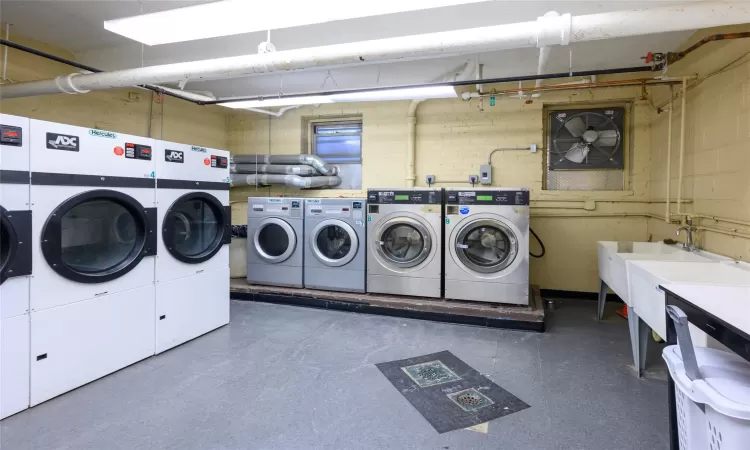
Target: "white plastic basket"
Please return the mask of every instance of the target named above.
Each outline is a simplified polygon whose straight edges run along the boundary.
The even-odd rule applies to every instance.
[[[666,310],[675,323],[679,345],[665,348],[663,355],[675,384],[675,392],[680,450],[746,450],[750,448],[750,364],[735,354],[713,349],[693,347],[685,314],[678,308],[669,305]]]

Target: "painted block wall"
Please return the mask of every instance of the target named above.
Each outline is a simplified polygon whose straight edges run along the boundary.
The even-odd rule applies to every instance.
[[[222,107],[202,107],[171,97],[161,99],[150,91],[136,88],[94,92],[83,95],[73,95],[63,94],[0,100],[0,112],[75,125],[222,149],[228,147],[227,122],[230,111]],[[75,72],[75,68],[13,49],[9,49],[8,58],[7,77],[16,82],[46,79]],[[75,59],[71,53],[58,47],[15,35],[11,40],[69,59]]]
[[[686,122],[683,197],[693,199],[694,203],[681,208],[686,212],[744,221],[747,225],[707,219],[694,219],[694,225],[742,233],[750,237],[750,38],[709,43],[674,65],[670,70],[670,75],[677,76],[698,74],[698,81],[690,81],[686,102]],[[654,112],[652,126],[652,151],[650,169],[650,194],[652,198],[665,196],[667,156],[668,112],[658,114]],[[750,260],[750,239],[734,236],[703,229],[697,235],[698,247],[745,261]],[[672,196],[676,199],[678,188],[680,103],[678,99],[674,103],[670,181]],[[657,219],[649,219],[648,231],[654,239],[675,238],[676,225],[671,225]],[[707,35],[750,30],[748,25],[699,31],[683,47],[690,45]],[[669,100],[669,92],[661,90],[654,99],[654,104],[658,106]],[[665,216],[663,206],[653,213]],[[672,214],[677,213],[677,208],[673,207]]]
[[[428,173],[436,176],[438,187],[467,186],[468,175],[478,173],[480,164],[486,163],[490,151],[496,148],[525,146],[534,143],[541,149],[545,147],[544,124],[545,120],[544,105],[595,104],[630,103],[629,125],[633,131],[629,144],[628,185],[625,191],[577,192],[555,192],[542,190],[543,152],[516,151],[496,153],[493,159],[493,186],[530,187],[532,194],[532,227],[544,241],[548,255],[531,263],[532,282],[548,289],[594,292],[597,288],[596,240],[646,240],[648,223],[643,215],[648,205],[648,166],[650,154],[650,108],[647,101],[640,100],[640,88],[614,88],[589,91],[547,94],[530,104],[514,99],[498,99],[495,108],[484,100],[484,111],[479,111],[479,100],[465,101],[458,99],[430,100],[422,103],[417,110],[416,186],[425,186],[424,178]],[[314,196],[362,196],[368,187],[401,187],[406,185],[407,115],[410,101],[396,101],[310,106],[292,110],[279,118],[241,111],[229,120],[229,147],[233,154],[297,154],[308,151],[302,148],[303,118],[337,115],[361,115],[363,122],[363,191],[323,190],[302,191],[283,188],[234,188],[232,192],[234,223],[246,223],[247,196],[283,195]],[[583,211],[586,200],[593,211]],[[636,217],[619,217],[624,213],[632,213]],[[532,241],[532,249],[538,253],[538,247]]]

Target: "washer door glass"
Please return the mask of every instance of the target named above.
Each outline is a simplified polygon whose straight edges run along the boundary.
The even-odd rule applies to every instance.
[[[120,277],[136,266],[144,254],[149,227],[147,219],[142,205],[130,196],[115,191],[99,190],[84,193],[73,197],[62,204],[50,215],[42,231],[42,250],[48,264],[59,274],[74,281],[90,283],[107,281]]]
[[[165,217],[163,232],[164,240],[170,253],[177,259],[186,263],[194,264],[206,261],[219,251],[223,244],[223,238],[226,218],[223,211],[223,207],[217,199],[208,193],[191,193],[178,198],[170,207]]]
[[[284,261],[290,257],[294,251],[296,246],[296,236],[293,229],[288,223],[281,219],[275,218],[268,218],[262,220],[254,237],[254,242],[255,248],[260,257],[267,262],[272,263],[279,263]]]
[[[517,240],[511,229],[499,222],[490,220],[479,220],[468,225],[459,232],[456,242],[456,253],[460,260],[470,269],[478,272],[487,273],[499,272],[509,266],[515,258],[518,248]]]
[[[332,267],[336,267],[344,265],[348,263],[355,257],[359,243],[356,233],[352,227],[348,224],[339,220],[331,219],[323,221],[313,228],[310,234],[313,253],[318,260],[324,264]]]
[[[379,252],[391,264],[400,267],[412,267],[417,265],[424,261],[429,255],[431,248],[431,240],[428,230],[419,222],[413,219],[407,218],[395,219],[385,223],[380,234],[380,239],[375,243],[379,245]]]

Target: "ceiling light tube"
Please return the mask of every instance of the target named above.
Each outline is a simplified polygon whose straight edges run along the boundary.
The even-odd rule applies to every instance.
[[[316,1],[282,0],[255,2],[244,0],[226,0],[124,18],[104,21],[105,29],[147,45],[156,45],[285,28],[343,20],[474,3],[484,2],[489,0],[380,0],[375,2],[343,0],[320,0]]]
[[[334,102],[355,102],[378,101],[409,100],[418,100],[442,98],[456,98],[457,94],[453,86],[429,86],[427,87],[407,88],[403,88],[376,90],[330,95]]]
[[[252,100],[221,103],[218,103],[218,105],[236,109],[255,108],[273,107],[297,105],[309,105],[316,104],[333,103],[331,96],[303,96],[301,97],[294,97],[272,98]]]

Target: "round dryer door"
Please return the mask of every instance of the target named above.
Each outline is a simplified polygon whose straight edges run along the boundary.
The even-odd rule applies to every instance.
[[[432,247],[432,240],[428,229],[420,222],[411,218],[395,218],[386,222],[381,228],[376,241],[378,253],[391,265],[402,268],[407,268],[416,266],[423,262],[429,255]]]
[[[287,222],[282,219],[276,218],[266,218],[261,221],[253,238],[254,246],[260,258],[269,263],[280,263],[288,259],[295,251],[297,244],[297,239],[293,228]]]
[[[143,206],[135,199],[123,193],[107,190],[93,190],[74,196],[57,207],[47,219],[41,234],[43,255],[52,269],[65,278],[82,283],[95,283],[109,281],[127,273],[135,267],[146,254],[151,254],[148,237],[152,227]]]
[[[0,206],[0,284],[11,275],[11,265],[18,248],[18,240],[16,232],[12,224],[10,216],[7,211]]]
[[[313,228],[309,235],[310,239],[310,245],[314,255],[322,263],[331,267],[337,267],[342,266],[350,262],[356,255],[359,244],[359,241],[355,231],[350,225],[342,221],[334,219],[329,219],[323,221]]]
[[[457,256],[464,265],[471,270],[482,273],[493,273],[501,271],[512,264],[518,252],[518,240],[511,229],[499,221],[487,219],[481,219],[472,222],[463,227],[458,233],[455,244]]]
[[[214,256],[221,248],[224,242],[224,232],[228,218],[225,216],[224,209],[220,201],[210,194],[199,192],[194,192],[180,197],[170,206],[166,214],[162,228],[162,234],[165,245],[170,254],[178,260],[190,264],[195,264],[203,262]]]

